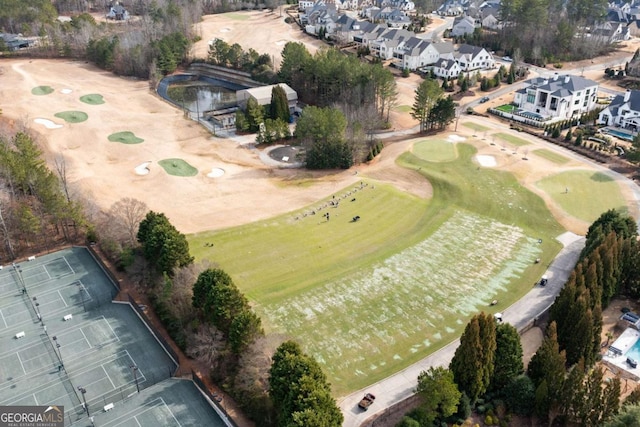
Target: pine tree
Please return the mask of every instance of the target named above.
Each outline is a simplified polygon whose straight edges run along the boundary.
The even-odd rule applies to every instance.
[[[490,383],[490,388],[496,391],[500,391],[524,371],[523,362],[523,352],[519,334],[516,328],[507,323],[496,325],[496,348],[493,374]]]

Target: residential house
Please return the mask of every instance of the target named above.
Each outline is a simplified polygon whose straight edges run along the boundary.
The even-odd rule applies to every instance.
[[[447,59],[439,59],[436,63],[432,68],[433,71],[436,76],[445,79],[449,79],[449,80],[457,78],[462,71],[459,64],[455,60]]]
[[[462,36],[468,34],[472,34],[477,26],[475,19],[474,18],[464,15],[455,18],[453,24],[450,34],[453,37]]]
[[[298,10],[301,11],[305,11],[308,9],[313,8],[316,3],[316,2],[323,3],[325,3],[321,0],[299,0],[298,5]]]
[[[411,24],[411,20],[403,11],[387,7],[373,14],[371,18],[372,22],[383,23],[387,24],[388,28],[405,28]]]
[[[598,118],[598,122],[605,125],[622,127],[637,133],[640,129],[640,90],[627,90],[624,95],[619,95],[614,98],[609,106],[600,112]]]
[[[481,9],[479,17],[481,26],[488,29],[497,30],[502,28],[500,17],[500,11],[499,7],[489,6]]]
[[[384,60],[391,60],[394,56],[394,52],[398,46],[415,35],[414,33],[403,29],[389,29],[380,36],[369,44],[369,47],[372,55],[380,58]]]
[[[629,26],[625,23],[608,21],[601,24],[597,24],[588,35],[592,39],[594,39],[604,44],[609,44],[629,40],[631,36]]]
[[[447,0],[437,9],[437,13],[442,16],[457,16],[462,15],[467,8],[467,0]]]
[[[27,48],[33,44],[33,41],[28,39],[23,38],[21,35],[17,34],[4,33],[0,33],[0,39],[4,44],[9,51],[15,51],[22,48]]]
[[[481,47],[472,46],[467,44],[461,44],[458,48],[454,55],[462,71],[466,72],[481,69],[490,69],[495,67],[495,62],[493,58],[493,55]]]
[[[383,8],[385,7],[389,7],[406,12],[410,12],[415,10],[415,5],[413,1],[409,0],[383,0],[379,2],[379,6]]]
[[[633,37],[640,37],[640,20],[633,20],[633,21],[629,23],[627,27],[629,31],[630,36]]]
[[[360,13],[360,16],[365,18],[373,22],[375,22],[374,21],[373,17],[377,15],[381,10],[382,9],[376,6],[367,6],[362,9]]]
[[[360,23],[361,31],[354,31],[353,36],[353,41],[356,43],[366,47],[371,47],[372,43],[388,30],[388,27],[384,24],[380,24],[370,23],[365,21]]]
[[[440,55],[433,42],[416,37],[412,37],[397,47],[394,56],[398,61],[398,66],[403,69],[415,70],[425,66],[435,64],[440,57]]]
[[[596,107],[598,83],[578,76],[568,75],[560,76],[556,74],[551,78],[538,77],[526,81],[524,88],[516,91],[514,102],[519,108],[538,117],[556,119],[567,119],[592,110]]]

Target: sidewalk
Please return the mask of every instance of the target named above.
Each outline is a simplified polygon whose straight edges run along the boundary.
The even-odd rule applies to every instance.
[[[419,373],[433,366],[448,366],[459,344],[459,339],[401,371],[364,389],[353,393],[341,399],[339,404],[344,416],[343,427],[358,427],[366,420],[414,394]],[[536,286],[522,298],[503,311],[503,320],[514,325],[519,331],[526,326],[548,308],[553,302],[571,273],[585,244],[585,238],[568,232],[557,237],[564,247],[552,263],[546,273],[549,278],[547,286],[543,287]],[[367,412],[363,411],[356,406],[366,391],[376,395],[376,400]]]

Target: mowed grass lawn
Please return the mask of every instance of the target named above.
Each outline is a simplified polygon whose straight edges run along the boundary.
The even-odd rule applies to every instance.
[[[550,195],[563,210],[575,217],[590,223],[594,221],[605,211],[611,209],[618,209],[626,213],[627,208],[618,184],[614,179],[600,172],[584,170],[576,170],[559,173],[548,177],[538,182],[537,186]]]
[[[269,220],[221,231],[188,236],[191,250],[197,260],[209,259],[232,276],[236,284],[253,303],[268,332],[279,332],[294,338],[323,365],[337,395],[344,395],[388,376],[417,361],[458,337],[470,316],[481,311],[500,311],[521,297],[542,274],[545,266],[532,262],[537,258],[552,259],[561,246],[553,239],[563,231],[537,195],[522,188],[509,173],[470,166],[476,149],[466,144],[457,144],[458,157],[452,162],[433,162],[407,152],[398,160],[401,165],[418,170],[431,182],[434,192],[432,199],[426,200],[404,193],[391,186],[365,180],[362,189],[358,185],[338,191],[336,195],[307,208]],[[339,207],[322,207],[340,199]],[[495,308],[489,305],[494,298],[501,302]],[[351,222],[357,214],[361,220]],[[329,212],[329,221],[322,214]]]
[[[444,140],[433,138],[431,138],[426,140],[414,143],[412,153],[419,158],[436,162],[446,162],[454,160],[457,157],[456,144]]]
[[[527,141],[523,139],[509,134],[503,133],[497,133],[492,136],[494,136],[515,146],[521,146],[528,145],[531,144]]]
[[[490,128],[486,126],[481,125],[474,122],[463,122],[462,125],[475,131],[479,131],[481,132],[490,130]]]
[[[532,152],[536,155],[552,162],[560,165],[565,164],[569,162],[568,158],[548,149],[537,149]]]

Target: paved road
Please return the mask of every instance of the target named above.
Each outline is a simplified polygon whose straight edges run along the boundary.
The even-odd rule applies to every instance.
[[[456,340],[445,347],[398,373],[366,388],[356,392],[342,399],[339,405],[345,417],[343,427],[358,427],[368,418],[413,395],[419,373],[433,366],[448,366],[460,341]],[[522,328],[550,306],[566,281],[576,262],[585,243],[585,238],[568,232],[557,238],[565,246],[549,267],[546,274],[550,277],[546,287],[536,286],[521,299],[503,311],[503,320],[514,325],[518,329]],[[360,410],[357,405],[366,391],[376,395],[376,400],[367,412]]]

